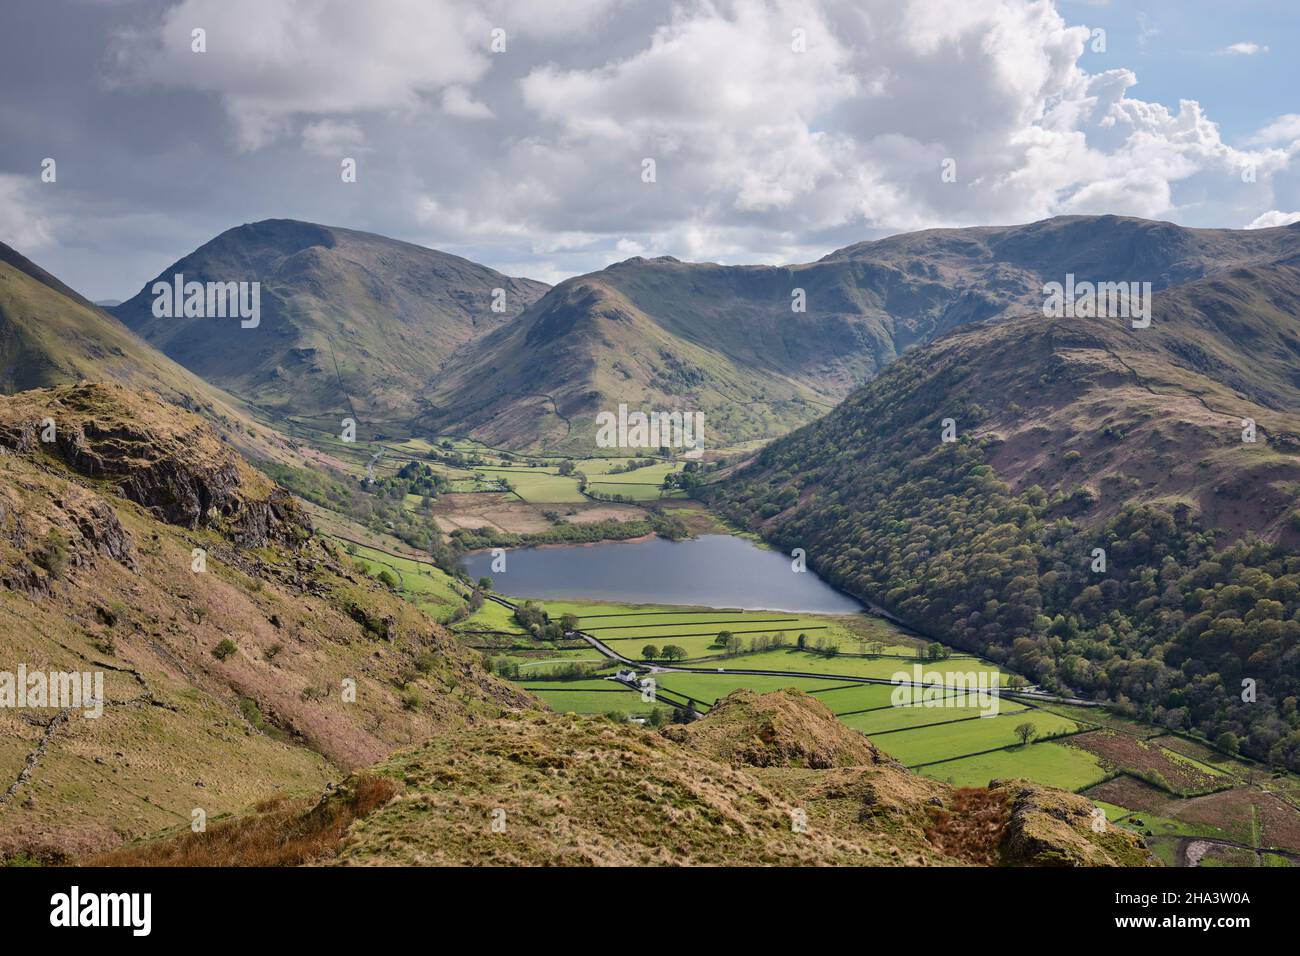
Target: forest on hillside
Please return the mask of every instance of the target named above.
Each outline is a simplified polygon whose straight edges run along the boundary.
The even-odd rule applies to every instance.
[[[1222,748],[1300,770],[1300,555],[1252,537],[1229,543],[1199,525],[1188,505],[1130,504],[1108,522],[1087,524],[1084,520],[1097,503],[1087,487],[1047,492],[1035,484],[1016,494],[987,464],[985,442],[965,436],[953,443],[940,443],[940,416],[915,394],[925,384],[920,369],[906,360],[855,395],[833,415],[770,445],[731,481],[708,486],[701,492],[715,507],[785,549],[806,548],[810,566],[837,586],[888,609],[924,633],[1002,663],[1049,689],[1114,702],[1135,715],[1164,727],[1202,734]],[[961,421],[979,423],[984,410],[969,403],[957,410]],[[1097,547],[1106,550],[1105,571],[1093,571]]]

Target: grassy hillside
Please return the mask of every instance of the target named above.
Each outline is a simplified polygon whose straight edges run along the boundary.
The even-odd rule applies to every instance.
[[[179,825],[188,827],[196,807],[214,820],[277,792],[318,793],[328,781],[387,756],[392,749],[529,704],[527,696],[486,673],[479,657],[313,534],[296,501],[238,458],[200,418],[116,385],[83,385],[28,391],[0,402],[0,670],[102,672],[107,704],[98,720],[49,708],[0,709],[0,855],[57,860]],[[40,441],[42,419],[56,421],[56,442]],[[195,548],[206,551],[206,570],[194,571]],[[355,703],[343,699],[344,681],[355,681]]]
[[[214,409],[224,398],[218,390],[140,341],[116,319],[90,303],[9,247],[0,244],[0,390],[8,393],[87,379],[114,381],[134,387],[144,387],[158,392],[177,404]]]
[[[242,862],[267,843],[270,832],[327,834],[312,840],[310,856],[295,842],[279,861],[354,865],[924,865],[993,864],[1140,865],[1148,859],[1136,838],[1114,827],[1097,834],[1089,825],[1093,805],[1084,799],[1015,781],[990,789],[960,791],[908,774],[855,733],[838,726],[826,708],[799,693],[736,693],[698,724],[657,732],[589,717],[524,714],[437,739],[392,756],[316,807],[289,814],[277,806],[212,832],[126,850],[101,862],[139,864]]]

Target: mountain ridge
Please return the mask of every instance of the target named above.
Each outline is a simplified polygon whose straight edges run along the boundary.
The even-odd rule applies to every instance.
[[[527,443],[577,450],[589,437],[595,414],[624,402],[643,410],[690,408],[711,418],[712,445],[777,436],[816,417],[905,352],[962,325],[1040,311],[1044,284],[1075,273],[1079,280],[1143,279],[1157,291],[1231,270],[1271,263],[1300,251],[1300,230],[1191,230],[1168,223],[1105,217],[1059,217],[1021,226],[931,230],[850,245],[811,263],[777,266],[728,266],[636,257],[558,284],[513,324],[491,335],[466,363],[435,376],[430,397],[433,409],[418,421],[428,429],[446,428],[496,444]],[[792,312],[792,292],[804,293],[807,312]],[[547,394],[556,411],[526,397]],[[521,423],[541,428],[540,437],[527,435]]]

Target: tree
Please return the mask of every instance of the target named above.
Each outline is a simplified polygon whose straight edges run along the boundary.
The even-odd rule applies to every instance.
[[[1240,741],[1237,735],[1230,731],[1225,731],[1218,736],[1215,741],[1215,746],[1220,750],[1230,754],[1235,755],[1239,752],[1240,746]]]
[[[1031,722],[1026,721],[1018,725],[1014,728],[1014,732],[1019,739],[1022,745],[1026,745],[1036,732],[1036,726]]]
[[[493,586],[493,581],[491,577],[487,576],[482,576],[478,582],[478,589],[485,591],[490,591]]]
[[[797,640],[797,647],[800,651],[806,649],[807,641],[807,637],[806,633],[799,633]]]
[[[570,460],[566,459],[561,462],[558,467],[558,474],[564,476],[570,476],[574,474],[575,470],[574,463]]]
[[[725,648],[734,634],[729,630],[722,630],[717,635],[712,646],[722,647]]]
[[[578,629],[579,621],[578,616],[572,613],[564,613],[561,618],[561,623],[563,630],[567,633]]]
[[[656,645],[648,644],[643,647],[641,652],[643,659],[652,660],[659,658],[660,654],[659,648]]]
[[[662,656],[669,661],[673,661],[685,659],[687,655],[685,649],[677,645],[670,645],[665,646],[662,650]]]

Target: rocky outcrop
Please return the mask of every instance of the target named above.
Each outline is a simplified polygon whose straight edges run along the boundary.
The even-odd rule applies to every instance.
[[[766,767],[804,767],[816,769],[859,766],[890,762],[866,737],[840,723],[826,706],[816,699],[796,691],[781,691],[765,694],[739,690],[718,701],[705,720],[686,725],[673,725],[660,731],[665,737],[737,766]]]
[[[1110,824],[1095,804],[1083,797],[1057,790],[1048,789],[1025,780],[993,781],[988,789],[990,793],[1004,794],[1010,802],[1010,816],[1001,841],[1002,862],[1009,864],[1047,866],[1147,865],[1151,859],[1140,836]]]
[[[66,568],[87,567],[101,556],[135,569],[137,557],[135,543],[108,502],[98,494],[60,480],[42,476],[32,463],[0,447],[0,581],[6,588],[34,597],[47,595],[53,582],[62,576]]]
[[[150,510],[159,520],[191,529],[213,527],[226,532],[240,547],[259,547],[271,542],[293,544],[310,535],[310,522],[293,497],[247,466],[197,415],[109,384],[81,384],[26,392],[0,402],[0,446],[38,460],[55,461],[76,475],[110,484],[113,492]]]

